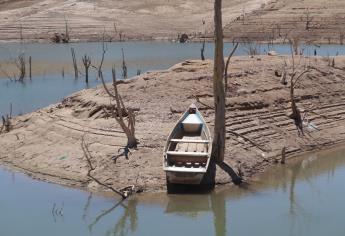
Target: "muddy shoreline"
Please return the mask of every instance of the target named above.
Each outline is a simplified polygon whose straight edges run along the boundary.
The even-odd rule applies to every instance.
[[[127,106],[135,110],[137,119],[136,130],[140,144],[137,150],[133,150],[128,160],[120,158],[115,164],[111,159],[126,142],[125,136],[114,119],[106,118],[104,111],[100,107],[109,105],[109,99],[101,86],[81,91],[68,96],[61,102],[13,119],[13,131],[0,135],[0,164],[26,173],[35,178],[68,186],[85,188],[92,191],[104,191],[101,187],[87,177],[88,166],[81,148],[81,137],[84,136],[90,151],[95,169],[92,174],[102,181],[118,189],[133,184],[141,187],[147,192],[165,191],[165,174],[162,169],[162,153],[167,136],[182,113],[192,102],[197,104],[210,128],[213,129],[212,61],[201,61],[195,60],[182,62],[164,71],[148,72],[120,84],[119,89]],[[307,64],[311,64],[316,68],[306,75],[296,89],[297,104],[309,121],[306,125],[304,137],[298,136],[294,123],[288,116],[290,111],[289,102],[289,87],[280,83],[280,78],[275,75],[276,70],[281,70],[285,61],[291,67],[291,58],[283,56],[257,56],[253,58],[247,57],[234,57],[229,69],[230,87],[226,101],[226,149],[225,162],[235,170],[241,169],[245,179],[249,181],[259,174],[279,162],[282,148],[286,147],[287,159],[311,151],[326,149],[345,142],[345,87],[344,83],[345,57],[335,57],[335,67],[330,67],[326,57],[303,57],[299,59],[301,68]],[[219,185],[231,183],[230,177],[218,167],[216,181]],[[239,136],[234,135],[234,131],[256,143],[256,146]]]

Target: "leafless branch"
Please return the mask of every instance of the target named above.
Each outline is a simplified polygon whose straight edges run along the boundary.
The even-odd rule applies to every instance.
[[[92,164],[91,159],[92,157],[88,149],[88,147],[86,143],[85,142],[84,136],[82,136],[82,140],[81,147],[88,164],[89,168],[87,175],[89,177],[97,183],[102,186],[105,187],[110,190],[122,197],[122,199],[124,199],[128,197],[128,196],[121,192],[121,191],[114,188],[113,187],[101,182],[97,178],[93,177],[91,173],[95,168]]]
[[[225,86],[224,84],[225,88],[225,95],[228,89],[228,69],[231,57],[233,56],[238,47],[239,43],[236,43],[235,47],[233,48],[228,57],[226,63],[224,70],[224,76]]]

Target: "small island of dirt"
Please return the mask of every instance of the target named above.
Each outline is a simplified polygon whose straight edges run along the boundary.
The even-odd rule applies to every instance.
[[[102,86],[81,91],[65,98],[62,102],[13,119],[11,132],[0,134],[0,164],[22,171],[36,178],[65,185],[86,188],[95,191],[102,191],[101,187],[87,177],[88,165],[83,153],[81,145],[83,135],[90,152],[94,168],[93,175],[106,184],[119,188],[134,184],[141,187],[146,191],[165,191],[165,174],[162,167],[162,155],[167,136],[180,116],[191,103],[196,103],[212,130],[214,116],[212,86],[212,61],[191,60],[182,62],[165,71],[148,72],[134,78],[121,82],[118,87],[126,106],[132,108],[136,115],[136,135],[140,142],[137,150],[132,150],[128,160],[121,156],[116,163],[111,159],[126,143],[126,137],[114,119],[107,116],[103,109],[109,107],[110,100]],[[293,121],[289,116],[291,112],[290,104],[289,83],[282,85],[280,75],[286,62],[290,69],[290,58],[285,56],[256,56],[252,58],[246,57],[233,57],[229,70],[229,89],[226,100],[226,146],[225,161],[236,171],[240,169],[247,181],[274,164],[281,159],[282,150],[285,146],[287,158],[310,151],[322,149],[343,142],[345,138],[345,75],[345,57],[334,57],[334,66],[329,58],[315,57],[306,57],[296,58],[300,66],[308,65],[311,69],[300,81],[295,90],[296,102],[305,119],[305,136],[299,136]],[[218,167],[216,182],[222,184],[231,182],[230,177]]]

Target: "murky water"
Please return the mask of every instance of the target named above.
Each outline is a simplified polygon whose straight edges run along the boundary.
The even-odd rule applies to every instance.
[[[295,159],[291,164],[274,168],[246,187],[221,187],[211,194],[199,195],[188,195],[144,194],[127,200],[120,204],[115,199],[92,195],[86,192],[32,180],[26,176],[0,169],[0,235],[10,236],[15,235],[75,235],[108,235],[229,235],[233,236],[254,235],[294,235],[333,236],[345,234],[345,225],[343,219],[345,208],[344,200],[345,192],[344,182],[345,176],[345,148],[316,154],[309,154],[303,158]]]
[[[6,79],[0,79],[0,115],[9,113],[10,102],[12,103],[14,115],[26,113],[53,103],[59,102],[65,96],[71,93],[87,87],[92,87],[100,83],[96,78],[94,70],[92,70],[90,77],[90,84],[86,86],[82,74],[76,81],[71,72],[71,47],[75,48],[77,60],[80,64],[81,58],[85,54],[90,56],[94,65],[98,66],[102,53],[102,43],[54,44],[37,44],[2,43],[0,46],[0,66],[6,62],[12,62],[20,53],[25,52],[26,57],[32,56],[32,64],[33,70],[39,71],[38,76],[34,76],[32,81],[28,80],[24,84],[12,82]],[[153,70],[166,69],[175,64],[184,60],[191,59],[200,58],[200,53],[201,43],[180,44],[165,42],[124,42],[120,43],[106,43],[107,50],[105,57],[104,70],[106,74],[105,78],[110,79],[110,68],[115,63],[117,70],[119,79],[121,76],[121,70],[122,56],[121,49],[124,49],[128,70],[128,77],[136,75],[139,69],[142,73],[146,71]],[[345,46],[337,45],[323,45],[319,47],[311,45],[301,47],[305,55],[312,55],[316,49],[318,55],[345,55]],[[290,45],[277,44],[269,47],[266,45],[255,45],[259,53],[265,54],[270,50],[275,50],[279,53],[284,54],[290,54]],[[244,44],[237,49],[236,55],[247,55],[250,45]],[[213,53],[213,43],[206,43],[205,56],[212,59]],[[231,43],[226,43],[224,50],[226,56],[234,45]],[[65,77],[61,76],[64,69]],[[1,71],[8,69],[1,67]],[[82,67],[78,67],[80,71],[83,71]]]

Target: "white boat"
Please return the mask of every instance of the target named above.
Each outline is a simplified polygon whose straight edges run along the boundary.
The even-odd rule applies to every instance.
[[[193,185],[201,184],[210,164],[211,151],[212,147],[212,139],[208,128],[204,119],[196,106],[192,104],[179,120],[170,134],[167,141],[164,151],[164,162],[163,166],[166,176],[168,191],[170,186],[174,184],[195,184]]]

